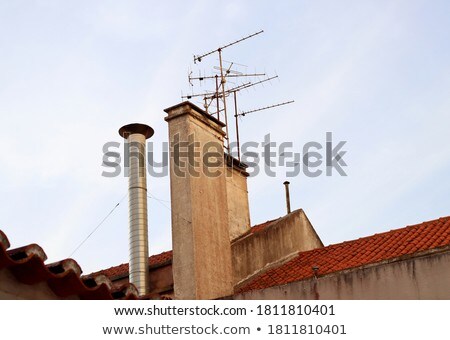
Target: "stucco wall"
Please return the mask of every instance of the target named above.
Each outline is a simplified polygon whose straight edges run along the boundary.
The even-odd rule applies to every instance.
[[[450,299],[450,248],[443,252],[429,252],[418,257],[388,262],[380,264],[333,274],[315,279],[313,278],[280,286],[268,288],[264,290],[248,292],[234,296],[233,299],[342,299]]]
[[[228,165],[226,175],[227,198],[228,214],[229,219],[228,223],[229,225],[230,241],[244,234],[250,230],[250,219],[248,195],[247,180],[248,175],[245,171],[238,169],[234,166]]]
[[[164,292],[168,290],[173,290],[173,283],[172,264],[169,265],[162,266],[155,269],[151,270],[149,274],[150,285],[150,289],[152,293],[159,293]]]
[[[234,275],[233,279],[235,284],[250,276],[271,264],[279,261],[294,253],[323,247],[323,244],[303,211],[299,209],[277,220],[263,230],[256,233],[251,233],[233,242],[231,247],[232,249],[233,271]]]

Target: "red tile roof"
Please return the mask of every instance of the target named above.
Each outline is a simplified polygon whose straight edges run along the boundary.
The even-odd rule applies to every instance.
[[[270,220],[260,224],[253,226],[250,231],[251,233],[255,233],[259,232],[263,230],[274,222],[278,220],[279,218],[271,220]]]
[[[97,275],[102,274],[100,275],[105,275],[111,279],[114,280],[122,277],[128,275],[129,269],[129,263],[125,263],[120,265],[108,268],[88,275],[88,276]],[[172,259],[172,250],[166,251],[162,253],[150,256],[148,260],[150,267],[156,267],[167,264],[171,263]]]
[[[128,267],[128,263],[123,263],[123,264],[99,271],[88,275],[87,277],[100,274],[105,275],[112,280],[118,279],[128,275],[129,268]],[[149,267],[156,267],[167,264],[170,264],[172,260],[172,250],[157,254],[149,257]],[[257,225],[253,226],[250,231],[251,233],[255,233],[259,232],[263,230],[274,222],[279,219],[273,219]]]
[[[70,298],[75,296],[81,299],[136,299],[138,294],[136,288],[130,284],[123,285],[119,288],[115,288],[110,280],[104,275],[98,275],[87,278],[81,278],[82,270],[75,260],[71,259],[66,259],[55,263],[49,264],[44,263],[47,258],[46,254],[40,246],[36,244],[32,244],[19,248],[8,250],[10,246],[9,240],[4,233],[0,229],[0,270],[6,269],[10,271],[19,282],[29,285],[45,282],[55,295],[61,298]]]
[[[278,267],[269,270],[252,279],[235,291],[239,293],[266,288],[309,278],[314,276],[313,266],[317,268],[316,275],[320,276],[344,270],[411,255],[415,253],[442,247],[450,246],[450,216],[435,220],[362,238],[308,251],[298,253],[296,257]]]

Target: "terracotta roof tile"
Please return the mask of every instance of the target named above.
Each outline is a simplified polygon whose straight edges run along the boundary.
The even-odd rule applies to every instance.
[[[55,295],[62,298],[77,296],[81,299],[136,299],[138,294],[137,290],[133,285],[129,284],[114,288],[112,282],[104,275],[97,275],[87,278],[80,277],[82,270],[75,260],[71,259],[66,259],[55,263],[45,264],[47,257],[42,248],[36,244],[32,244],[22,247],[9,250],[10,244],[5,234],[0,229],[0,270],[7,268],[12,273],[19,282],[30,285],[36,284],[42,282],[46,282]]]
[[[250,231],[252,233],[256,233],[262,231],[267,227],[270,225],[274,222],[278,220],[279,218],[271,220],[270,220],[260,224],[253,226]]]
[[[102,274],[108,277],[113,280],[128,275],[129,268],[128,267],[128,263],[123,263],[123,264],[99,271],[88,275],[88,276]],[[172,259],[172,250],[157,254],[149,257],[149,267],[155,267],[171,263]],[[266,227],[270,225],[278,219],[273,219],[260,224],[256,225],[251,228],[251,233],[255,233],[263,231]]]
[[[323,275],[348,269],[397,258],[403,256],[450,245],[450,216],[435,220],[362,238],[300,253],[294,258],[280,266],[264,272],[236,290],[239,293],[271,287],[305,279],[314,276],[313,267],[318,267],[316,275]]]
[[[129,267],[129,263],[125,263],[120,265],[108,268],[88,275],[89,276],[102,274],[114,280],[123,276],[128,275]],[[172,250],[166,251],[162,253],[150,256],[148,261],[150,267],[155,267],[171,263],[172,259]]]

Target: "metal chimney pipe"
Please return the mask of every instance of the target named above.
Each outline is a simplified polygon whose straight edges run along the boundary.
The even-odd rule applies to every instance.
[[[289,186],[290,182],[289,181],[285,181],[283,184],[285,185],[286,199],[287,212],[288,214],[291,213],[290,198]]]
[[[148,243],[147,195],[146,170],[146,139],[150,138],[154,132],[152,128],[146,125],[137,123],[126,125],[119,129],[119,134],[126,140],[125,157],[125,167],[128,171],[129,181],[128,187],[129,195],[129,282],[135,285],[138,290],[140,296],[145,295],[149,293],[148,260],[149,256]]]

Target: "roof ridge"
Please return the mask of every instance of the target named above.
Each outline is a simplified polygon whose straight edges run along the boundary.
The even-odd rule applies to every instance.
[[[423,225],[427,224],[442,220],[450,220],[450,216],[446,216],[444,217],[440,217],[432,220],[426,221],[411,225],[408,225],[404,227],[393,229],[386,231],[356,238],[351,240],[348,240],[337,243],[333,243],[326,246],[324,248],[330,247],[353,242],[360,240],[371,238],[375,236],[377,236],[389,234],[393,232],[397,232],[408,229],[416,227],[425,226]]]
[[[104,274],[108,276],[122,275],[120,273],[116,274],[105,274],[121,267],[127,267],[129,266],[129,262],[125,262],[118,265],[96,271],[85,275],[87,277],[99,274]],[[148,260],[149,261],[153,258],[160,256],[165,255],[172,252],[172,250],[167,250],[160,253],[149,255]],[[160,262],[164,264],[165,261]]]
[[[108,272],[118,268],[122,266],[129,266],[129,262],[125,262],[118,265],[112,266],[108,268],[103,269],[84,275],[87,276],[91,276],[96,274]],[[251,229],[270,224],[278,220],[284,216],[280,216],[282,217],[275,218],[252,226]],[[168,253],[173,252],[173,250],[167,250],[160,253],[156,254],[149,255],[149,260],[153,257],[162,255]]]
[[[132,284],[128,283],[124,285],[120,292],[113,289],[113,285],[109,278],[104,275],[94,275],[88,278],[81,276],[82,270],[78,263],[74,259],[68,258],[52,263],[46,265],[47,256],[44,250],[37,244],[30,244],[17,248],[9,249],[10,244],[5,234],[0,229],[0,270],[5,268],[9,270],[18,282],[28,285],[32,285],[45,283],[55,296],[62,298],[72,298],[77,297],[81,299],[135,299],[139,296],[136,287]]]
[[[421,254],[428,251],[447,248],[450,246],[450,215],[412,225],[360,238],[306,251],[298,252],[296,256],[281,266],[258,273],[243,286],[236,287],[236,294],[251,290],[256,290],[303,280],[315,275],[320,276],[326,275],[344,270],[357,268],[398,258],[403,258]],[[434,228],[436,232],[430,232],[430,228]]]

